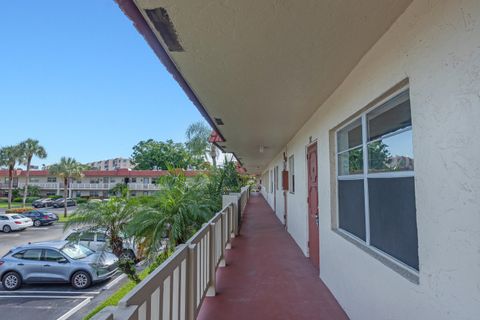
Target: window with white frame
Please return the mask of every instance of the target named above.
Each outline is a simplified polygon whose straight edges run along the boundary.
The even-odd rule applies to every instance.
[[[338,227],[366,243],[366,245],[389,256],[415,270],[419,270],[414,178],[414,162],[412,140],[412,126],[409,95],[408,89],[395,95],[340,129],[336,132],[337,160]]]
[[[40,178],[36,177],[29,177],[29,182],[34,183],[38,183],[40,182]]]
[[[57,177],[53,177],[49,176],[48,178],[47,176],[47,182],[52,183],[56,183],[57,181]]]
[[[295,194],[295,172],[294,159],[294,155],[291,155],[289,158],[288,162],[289,168],[289,192],[293,194],[294,192]]]

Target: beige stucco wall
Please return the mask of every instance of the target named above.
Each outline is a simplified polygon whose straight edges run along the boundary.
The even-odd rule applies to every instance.
[[[480,319],[480,156],[480,51],[480,0],[458,1],[415,0],[406,11],[364,57],[346,79],[294,137],[285,148],[287,155],[295,154],[296,193],[288,196],[288,230],[306,254],[307,222],[305,149],[310,137],[318,140],[320,239],[320,276],[352,319]],[[419,284],[412,283],[331,230],[331,203],[329,130],[333,128],[405,78],[409,78],[412,117],[419,255],[420,265]],[[278,161],[280,155],[267,168],[271,169]]]

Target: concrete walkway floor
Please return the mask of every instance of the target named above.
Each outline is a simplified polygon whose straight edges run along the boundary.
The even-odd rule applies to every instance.
[[[294,241],[284,229],[272,210],[262,196],[257,194],[252,194],[245,212],[240,235],[232,241],[232,250],[227,250],[226,257],[227,267],[219,269],[217,275],[217,295],[213,297],[207,297],[204,301],[197,319],[204,320],[220,320],[293,319],[297,320],[330,319],[349,319],[328,289],[318,276],[318,271],[303,254]]]

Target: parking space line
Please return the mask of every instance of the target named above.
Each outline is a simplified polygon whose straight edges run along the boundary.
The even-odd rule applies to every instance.
[[[5,294],[14,295],[17,293],[19,294],[28,293],[32,293],[59,294],[73,294],[92,295],[96,295],[100,294],[100,291],[87,291],[83,292],[73,291],[36,291],[20,290],[22,291],[10,292],[4,291],[0,291],[0,296],[5,293]]]
[[[92,298],[87,298],[79,304],[63,315],[56,320],[65,320],[82,308],[90,302]]]
[[[107,290],[114,286],[116,284],[120,281],[126,277],[126,276],[127,275],[123,274],[119,276],[118,277],[111,281],[106,285],[101,289],[103,290]]]

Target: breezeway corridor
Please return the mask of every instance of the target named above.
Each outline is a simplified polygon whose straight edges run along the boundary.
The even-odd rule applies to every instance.
[[[244,319],[293,319],[297,320],[306,319],[349,319],[328,289],[318,276],[318,272],[311,263],[302,253],[288,233],[284,229],[272,210],[261,195],[252,193],[244,214],[240,235],[232,241],[232,250],[227,250],[226,255],[227,268],[220,268],[217,272],[217,295],[213,297],[207,297],[202,306],[198,318],[202,320],[217,319],[229,320]]]

